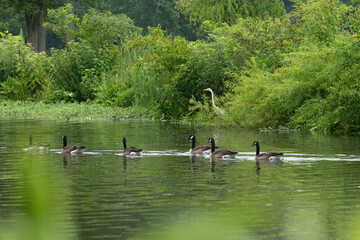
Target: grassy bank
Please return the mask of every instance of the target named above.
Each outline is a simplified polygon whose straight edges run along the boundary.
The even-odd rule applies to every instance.
[[[148,111],[140,107],[132,107],[126,108],[105,106],[100,104],[81,102],[83,103],[66,103],[62,102],[54,104],[48,104],[41,102],[35,102],[5,101],[0,101],[0,117],[11,117],[50,118],[60,118],[65,117],[83,119],[122,119],[145,118],[153,118],[151,111]]]

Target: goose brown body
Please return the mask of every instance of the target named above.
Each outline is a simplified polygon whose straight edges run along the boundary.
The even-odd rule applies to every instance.
[[[32,141],[32,134],[29,134],[29,147],[25,149],[28,150],[40,150],[47,149],[49,145],[50,144],[43,143],[39,143],[33,144]]]
[[[260,145],[258,141],[254,141],[252,145],[252,146],[256,146],[256,155],[255,159],[257,163],[269,163],[272,158],[275,161],[279,161],[281,156],[283,155],[283,153],[269,152],[260,153]]]
[[[74,145],[67,145],[67,136],[64,135],[62,138],[63,142],[62,154],[72,154],[70,153],[75,154],[73,153],[81,154],[85,148],[84,146]]]
[[[238,153],[230,150],[226,150],[218,149],[220,150],[215,150],[215,140],[213,138],[209,138],[208,142],[210,142],[212,146],[211,147],[211,158],[218,158],[229,157],[233,157],[233,156]]]
[[[140,156],[142,153],[142,149],[141,149],[137,147],[127,147],[126,144],[126,139],[124,136],[123,141],[124,150],[123,152],[123,156],[127,156],[134,155]]]
[[[211,149],[211,147],[209,146],[199,146],[195,147],[196,143],[196,139],[195,135],[190,135],[188,138],[188,140],[192,140],[192,146],[190,150],[190,153],[195,154],[200,154],[200,155],[210,151]]]

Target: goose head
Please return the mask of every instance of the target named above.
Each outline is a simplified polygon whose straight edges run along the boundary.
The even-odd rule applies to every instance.
[[[195,138],[195,136],[193,134],[189,136],[187,140],[191,140]]]

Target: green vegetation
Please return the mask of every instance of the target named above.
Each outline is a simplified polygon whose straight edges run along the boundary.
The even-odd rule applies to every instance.
[[[114,119],[147,118],[151,119],[156,118],[157,114],[140,107],[123,108],[119,107],[105,106],[94,103],[88,103],[84,102],[78,103],[71,103],[59,102],[55,104],[48,104],[41,102],[36,102],[2,101],[0,104],[0,116],[20,117],[49,118],[58,118],[65,117],[81,119]]]
[[[2,99],[50,103],[69,102],[86,102],[86,107],[101,104],[101,108],[116,107],[121,116],[127,116],[129,110],[138,117],[144,116],[153,118],[182,120],[203,124],[235,125],[249,128],[284,127],[309,129],[328,132],[360,132],[359,44],[357,32],[360,26],[358,4],[347,5],[336,0],[323,0],[297,1],[290,12],[286,13],[283,2],[259,1],[252,5],[244,1],[218,1],[225,11],[218,11],[221,7],[214,9],[212,5],[201,7],[202,1],[178,1],[177,7],[196,27],[203,40],[189,41],[182,37],[169,35],[161,27],[149,28],[145,35],[140,35],[141,31],[128,16],[91,9],[81,17],[74,15],[70,4],[48,11],[48,26],[64,43],[66,48],[53,50],[47,54],[33,52],[22,37],[1,32],[0,47],[2,54],[0,61],[0,90]],[[211,96],[202,90],[209,87],[214,90],[216,104],[227,113],[222,116],[216,115],[211,106]],[[223,17],[232,13],[231,18]]]
[[[20,199],[22,203],[17,205],[16,207],[10,206],[6,212],[8,220],[1,223],[0,234],[3,239],[27,239],[31,240],[60,239],[77,239],[74,237],[70,237],[68,233],[64,233],[64,222],[74,224],[74,220],[65,213],[69,211],[66,202],[67,200],[65,196],[70,192],[69,188],[63,186],[69,186],[68,180],[64,177],[60,183],[57,179],[61,176],[61,173],[56,173],[50,176],[49,172],[44,170],[53,167],[46,157],[37,155],[35,159],[32,154],[22,156],[26,161],[20,163],[17,158],[7,169],[11,173],[7,173],[2,176],[2,180],[8,181],[10,178],[12,182],[11,186],[20,189],[12,197]],[[11,174],[16,168],[17,178]],[[43,169],[35,173],[34,169]],[[17,214],[14,212],[20,212],[23,214]]]

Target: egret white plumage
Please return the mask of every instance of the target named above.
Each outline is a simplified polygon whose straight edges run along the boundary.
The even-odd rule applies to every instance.
[[[222,109],[221,109],[215,105],[214,99],[214,95],[212,90],[211,88],[207,88],[203,90],[205,91],[209,91],[211,92],[212,100],[212,104],[215,112],[219,115],[222,115],[226,112]]]

